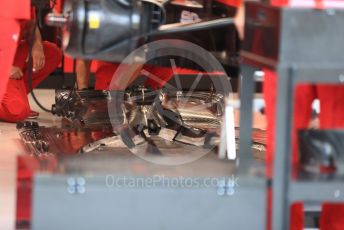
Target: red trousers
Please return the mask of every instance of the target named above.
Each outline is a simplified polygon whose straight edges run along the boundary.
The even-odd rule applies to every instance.
[[[25,120],[28,116],[30,112],[30,107],[27,95],[29,91],[27,64],[26,59],[27,61],[29,47],[26,42],[22,42],[18,45],[14,60],[13,66],[19,67],[23,71],[24,75],[22,79],[18,80],[11,79],[8,81],[6,91],[0,105],[0,120],[11,122],[15,122]],[[43,42],[44,51],[45,57],[45,67],[36,73],[33,73],[33,79],[32,83],[33,89],[50,74],[57,68],[61,61],[62,55],[61,51],[54,44],[47,42]]]
[[[17,40],[19,36],[20,28],[18,21],[15,19],[6,19],[0,17],[0,27],[1,29],[0,34],[0,102],[5,92],[9,75],[16,49],[17,45]]]
[[[320,124],[320,128],[325,129],[340,128],[344,128],[344,86],[326,85],[313,86],[311,85],[299,85],[296,90],[294,109],[294,121],[292,135],[292,162],[295,166],[298,162],[298,148],[297,131],[300,129],[304,129],[309,127],[309,123],[311,119],[312,110],[311,105],[315,98],[319,98],[321,103]],[[268,131],[267,154],[266,159],[268,168],[267,172],[268,176],[272,176],[272,169],[273,157],[275,150],[275,133],[276,100],[277,78],[275,73],[268,70],[265,71],[264,91],[264,95],[266,102],[266,114],[268,122]],[[320,228],[323,230],[335,230],[344,229],[344,205],[338,204],[324,204],[320,220]],[[300,204],[294,204],[291,209],[291,229],[299,230],[303,228],[303,205],[299,203]],[[271,207],[271,193],[268,197],[270,209]]]
[[[0,72],[0,102],[5,92],[10,71],[18,41],[20,31],[19,20],[25,20],[30,18],[30,0],[13,0],[9,1],[1,1],[0,16]]]

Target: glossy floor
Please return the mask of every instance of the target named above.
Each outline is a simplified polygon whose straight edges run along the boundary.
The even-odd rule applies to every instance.
[[[20,142],[18,133],[15,124],[0,122],[0,229],[5,230],[9,230],[14,229],[15,219],[16,189],[16,166],[17,168],[16,157],[20,154],[24,154],[24,150]],[[52,116],[51,114],[41,111],[32,100],[30,95],[30,102],[33,110],[40,112],[39,122],[45,125],[52,125],[58,123],[59,119]],[[38,98],[45,106],[50,107],[54,100],[54,91],[40,90],[37,93]]]

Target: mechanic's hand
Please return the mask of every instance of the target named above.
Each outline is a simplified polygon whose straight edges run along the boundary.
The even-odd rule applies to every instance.
[[[22,79],[23,75],[24,75],[22,70],[18,67],[16,66],[12,66],[10,74],[10,79],[13,79],[18,80]]]
[[[33,72],[37,72],[41,70],[44,67],[45,63],[45,58],[43,46],[41,42],[36,42],[33,47],[32,52],[33,70]]]
[[[13,79],[18,80],[22,79],[23,75],[23,74],[22,70],[18,67],[14,66],[12,66],[10,73],[10,79]]]

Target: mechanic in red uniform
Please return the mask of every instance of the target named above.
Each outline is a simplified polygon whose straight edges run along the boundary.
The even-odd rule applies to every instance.
[[[6,90],[3,98],[0,104],[0,120],[10,122],[15,122],[27,119],[30,116],[38,116],[36,112],[31,111],[27,95],[29,92],[28,66],[29,44],[29,39],[33,36],[29,33],[33,31],[35,24],[33,21],[21,22],[21,37],[24,39],[19,42],[12,65],[10,72]],[[34,88],[59,66],[62,55],[60,49],[53,44],[48,42],[42,41],[39,29],[37,28],[34,37],[34,42],[32,52],[33,67],[32,82],[32,87]]]
[[[19,24],[19,20],[24,20],[30,18],[30,0],[20,0],[20,5],[18,3],[19,1],[15,1],[2,1],[0,11],[0,61],[0,102],[6,90],[6,88],[9,74],[12,64],[19,36],[20,28]]]
[[[294,165],[298,163],[298,146],[297,133],[299,129],[308,129],[311,118],[312,111],[311,104],[315,98],[319,98],[321,102],[320,125],[321,129],[344,128],[344,87],[333,85],[299,85],[296,90],[294,109],[294,119],[292,139],[293,144],[292,149],[292,162]],[[268,149],[266,158],[267,164],[267,174],[271,177],[273,172],[272,171],[275,137],[276,98],[277,80],[276,73],[270,70],[265,70],[264,93],[266,104],[266,114],[268,122]],[[325,230],[339,230],[344,229],[344,204],[324,204],[322,210],[320,221],[320,229]],[[291,213],[291,229],[303,229],[303,205],[299,203],[292,206]],[[238,11],[236,22],[240,36],[243,38],[244,12],[244,8],[242,4]],[[268,229],[271,229],[271,191],[269,191],[268,200]],[[274,1],[275,5],[281,4],[285,5],[287,1]],[[320,4],[320,0],[315,2]]]

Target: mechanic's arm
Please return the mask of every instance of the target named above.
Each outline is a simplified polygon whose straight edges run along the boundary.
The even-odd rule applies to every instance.
[[[16,66],[12,66],[10,72],[10,79],[18,80],[22,79],[23,75],[23,71],[21,70],[22,69]]]
[[[35,38],[32,51],[33,68],[33,72],[37,72],[41,70],[44,67],[45,63],[45,58],[43,44],[41,34],[39,29],[37,26],[35,33]]]
[[[42,40],[40,32],[38,28],[36,28],[32,53],[33,61],[33,71],[36,72],[40,70],[44,67],[45,61],[45,59],[43,47]],[[29,40],[32,35],[33,34],[29,32],[34,30],[33,29],[35,25],[32,21],[28,21],[21,24],[22,37],[25,40],[29,43]],[[12,66],[10,73],[10,78],[13,79],[18,80],[22,79],[22,78],[24,74],[22,69],[16,66]],[[27,60],[25,61],[28,61],[28,57]]]
[[[41,34],[39,28],[37,27],[35,31],[34,44],[33,42],[32,52],[33,72],[37,72],[41,70],[44,67],[45,63],[45,58],[43,44]],[[18,80],[22,78],[24,74],[23,75],[23,70],[16,66],[12,66],[10,74],[10,78],[13,79]],[[27,60],[28,62],[28,57]]]
[[[235,16],[234,20],[236,27],[237,28],[240,39],[243,40],[245,34],[244,34],[245,16],[245,10],[244,5],[242,2],[241,4],[237,10],[236,16]]]

